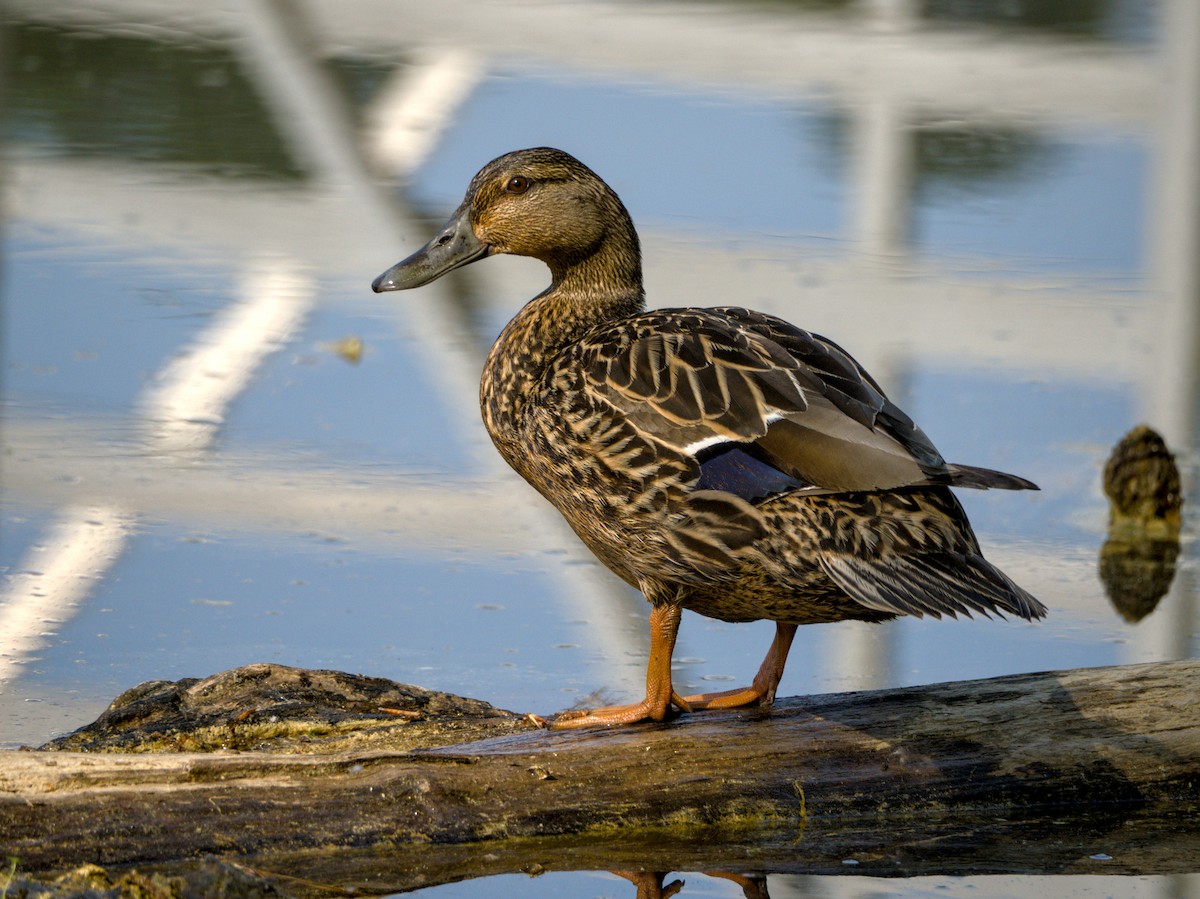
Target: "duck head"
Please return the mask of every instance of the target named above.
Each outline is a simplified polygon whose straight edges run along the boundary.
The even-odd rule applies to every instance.
[[[375,292],[408,289],[426,285],[448,272],[494,254],[513,254],[541,259],[550,269],[555,287],[586,274],[586,280],[628,281],[641,290],[640,252],[632,221],[617,195],[602,179],[571,155],[553,148],[534,148],[507,153],[484,166],[472,180],[461,204],[438,234],[423,247],[379,276],[371,285]]]

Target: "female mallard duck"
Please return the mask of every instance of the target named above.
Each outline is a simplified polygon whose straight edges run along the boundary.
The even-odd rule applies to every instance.
[[[967,519],[949,486],[1036,490],[1035,484],[1013,475],[945,462],[926,435],[892,402],[864,369],[835,343],[768,315],[734,307],[645,310],[639,243],[631,218],[613,190],[587,167],[561,150],[538,148],[509,153],[489,163],[474,177],[459,208],[437,237],[373,281],[375,292],[420,287],[463,265],[500,252],[533,257],[548,264],[553,282],[514,316],[490,351],[481,377],[481,401],[484,423],[503,458],[562,513],[581,540],[614,572],[641,591],[650,603],[651,645],[645,698],[638,704],[559,714],[554,726],[613,725],[668,717],[672,704],[684,711],[772,703],[797,625],[845,620],[881,621],[904,615],[1008,612],[1030,620],[1044,615],[1046,607],[985,560]],[[774,620],[777,634],[751,687],[683,698],[672,689],[671,657],[683,608],[725,621]]]

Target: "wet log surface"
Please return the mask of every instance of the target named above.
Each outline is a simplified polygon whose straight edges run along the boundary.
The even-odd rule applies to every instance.
[[[58,743],[60,751],[0,753],[0,846],[29,872],[89,863],[185,870],[210,853],[328,885],[385,893],[483,874],[564,869],[844,872],[883,874],[1019,872],[1174,873],[1200,870],[1200,661],[1018,675],[978,681],[780,700],[774,709],[699,713],[669,723],[600,731],[549,732],[480,702],[364,678],[262,665],[180,684],[156,684],[130,691],[95,727]],[[318,888],[289,880],[288,891],[315,894]],[[219,751],[137,751],[216,747]]]

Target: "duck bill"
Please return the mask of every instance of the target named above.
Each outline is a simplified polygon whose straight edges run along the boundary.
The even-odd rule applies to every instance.
[[[422,248],[383,273],[372,282],[372,288],[376,293],[421,287],[435,280],[448,272],[471,263],[489,254],[490,247],[480,241],[475,235],[469,219],[469,207],[464,206],[450,219],[442,230]]]

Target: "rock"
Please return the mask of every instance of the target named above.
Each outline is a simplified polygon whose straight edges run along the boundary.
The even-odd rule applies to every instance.
[[[457,743],[507,733],[519,726],[522,717],[478,700],[376,678],[328,670],[313,670],[263,663],[240,667],[205,678],[147,682],[123,692],[96,721],[41,748],[56,751],[120,752],[246,750],[332,751],[350,745],[360,747],[367,743],[392,750]]]

